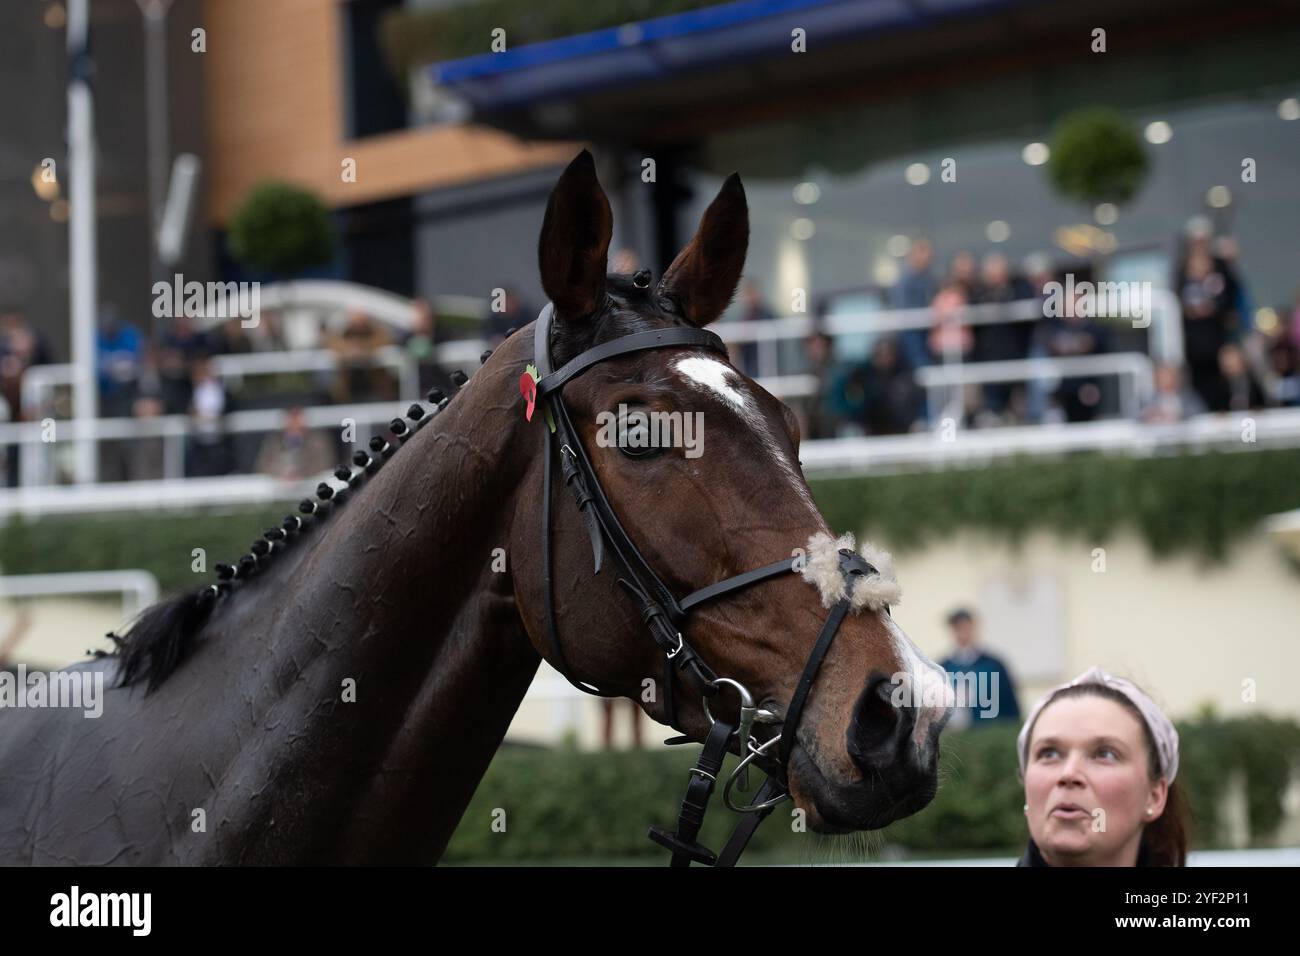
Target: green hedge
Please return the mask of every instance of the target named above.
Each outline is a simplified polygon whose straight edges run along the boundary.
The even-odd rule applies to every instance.
[[[1016,544],[1029,532],[1044,530],[1099,545],[1121,530],[1135,531],[1159,557],[1188,552],[1219,562],[1226,558],[1232,541],[1254,532],[1263,517],[1300,506],[1300,448],[1143,457],[1082,454],[1052,459],[1015,459],[983,467],[811,481],[814,496],[831,527],[841,531],[866,529],[893,550],[903,551],[944,539],[961,530],[980,530]]]
[[[697,746],[651,751],[600,753],[507,746],[498,753],[474,796],[447,851],[446,862],[591,861],[601,859],[654,862],[664,855],[644,834],[649,823],[672,824]],[[834,838],[792,831],[789,803],[780,806],[751,843],[751,860],[824,861],[877,857],[884,851],[930,856],[1018,854],[1027,836],[1015,749],[1016,726],[1000,726],[943,735],[940,792],[926,809],[870,837]],[[1247,782],[1252,837],[1266,842],[1283,818],[1283,794],[1290,774],[1300,768],[1300,723],[1263,717],[1220,719],[1210,716],[1179,724],[1182,763],[1179,776],[1192,807],[1194,847],[1220,846],[1218,810],[1230,772],[1241,769]],[[701,840],[715,849],[722,844],[737,819],[716,797]],[[492,826],[496,809],[505,810],[505,831],[496,833]]]
[[[1137,532],[1159,557],[1183,552],[1223,561],[1233,540],[1251,532],[1266,515],[1300,507],[1300,450],[1263,450],[1246,453],[1216,453],[1140,458],[1088,454],[1051,459],[1020,459],[974,468],[811,481],[814,495],[832,529],[865,530],[892,550],[903,551],[942,540],[963,529],[983,530],[1014,543],[1033,530],[1045,530],[1098,545],[1123,529]],[[208,565],[237,558],[263,529],[276,525],[295,503],[287,501],[262,508],[191,514],[145,514],[49,517],[33,521],[16,519],[0,527],[0,571],[10,573],[141,568],[154,572],[166,592],[189,586],[202,577],[190,571],[192,548],[207,548]]]
[[[157,577],[164,594],[212,582],[215,562],[234,562],[265,529],[279,526],[285,515],[296,511],[296,502],[286,502],[257,509],[208,510],[195,514],[106,514],[50,517],[32,521],[14,519],[0,527],[0,574],[127,569],[147,569]],[[192,549],[205,548],[207,573],[192,571]]]

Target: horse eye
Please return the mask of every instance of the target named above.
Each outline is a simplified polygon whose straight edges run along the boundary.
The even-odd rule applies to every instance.
[[[620,423],[618,449],[628,459],[644,459],[660,454],[664,449],[652,445],[650,429],[644,419],[625,420]]]
[[[626,457],[630,459],[644,459],[654,457],[662,453],[662,448],[649,447],[644,449],[632,448],[625,446],[621,446],[619,450]]]

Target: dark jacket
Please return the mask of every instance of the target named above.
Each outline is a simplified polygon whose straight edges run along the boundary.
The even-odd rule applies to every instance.
[[[1028,841],[1026,850],[1016,864],[1017,867],[1051,867],[1045,860],[1031,837]],[[1136,866],[1151,866],[1145,843],[1141,843],[1139,849]]]
[[[946,657],[939,663],[955,688],[962,675],[970,673],[981,675],[997,675],[998,685],[998,713],[996,717],[982,715],[979,701],[968,701],[972,726],[993,720],[1018,721],[1020,717],[1016,687],[1009,671],[1000,659],[991,654],[981,651],[971,663],[963,663],[955,656]]]

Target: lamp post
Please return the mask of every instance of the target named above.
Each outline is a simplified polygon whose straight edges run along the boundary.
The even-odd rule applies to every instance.
[[[94,104],[91,83],[93,64],[89,49],[90,33],[89,0],[68,0],[66,36],[69,71],[67,136],[68,152],[70,310],[72,355],[74,367],[74,417],[81,426],[95,420],[98,413],[97,352],[96,344],[97,274]],[[78,483],[94,483],[97,475],[97,444],[80,437],[75,444],[74,475]]]
[[[157,245],[166,196],[170,150],[169,139],[166,38],[166,22],[173,0],[135,0],[144,19],[145,45],[146,109],[150,223],[150,283],[167,280]]]

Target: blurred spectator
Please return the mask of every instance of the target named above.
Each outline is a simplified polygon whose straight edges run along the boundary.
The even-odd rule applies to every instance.
[[[967,302],[977,302],[981,300],[982,288],[978,273],[977,259],[973,253],[965,249],[956,253],[951,261],[949,274],[945,283],[959,286]]]
[[[10,403],[16,417],[21,407],[21,378],[28,367],[52,363],[51,353],[43,337],[31,325],[24,314],[16,309],[6,309],[0,316],[0,391]]]
[[[416,298],[412,304],[411,326],[402,343],[409,357],[417,366],[419,383],[418,388],[420,396],[424,396],[432,386],[436,386],[447,392],[451,386],[449,376],[442,372],[436,362],[437,317],[431,302],[422,298]]]
[[[1291,344],[1296,350],[1300,351],[1300,292],[1297,292],[1294,304],[1291,313],[1289,323],[1286,330]]]
[[[97,345],[97,372],[100,395],[100,416],[105,417],[117,417],[130,415],[144,356],[144,341],[138,329],[123,320],[118,309],[112,305],[103,305],[100,311]]]
[[[215,476],[229,473],[232,464],[230,446],[223,424],[223,418],[228,406],[228,396],[223,384],[212,368],[210,359],[203,357],[195,360],[191,367],[193,390],[192,406],[190,410],[192,429],[188,442],[186,474],[190,476]]]
[[[1194,240],[1179,273],[1177,288],[1183,312],[1184,348],[1192,386],[1207,407],[1213,409],[1222,401],[1223,385],[1219,355],[1222,348],[1233,338],[1238,326],[1236,307],[1236,289],[1227,270],[1214,260],[1205,245]]]
[[[1162,364],[1155,369],[1154,378],[1155,394],[1141,414],[1142,421],[1155,424],[1178,422],[1204,411],[1204,407],[1195,393],[1183,385],[1181,367],[1170,364]]]
[[[193,317],[182,314],[177,316],[163,334],[157,352],[156,368],[158,373],[161,398],[167,414],[184,414],[190,406],[192,397],[192,387],[190,379],[190,366],[198,358],[209,353],[206,336],[196,327]]]
[[[49,364],[52,360],[51,353],[43,338],[30,324],[23,313],[15,308],[8,308],[0,312],[0,421],[21,421],[24,417],[21,394],[23,380],[26,370],[35,365]],[[18,480],[19,445],[0,447],[0,477],[8,486],[17,486]]]
[[[1281,337],[1269,347],[1268,353],[1269,367],[1275,379],[1275,396],[1277,403],[1286,406],[1300,406],[1300,349],[1286,337]]]
[[[245,330],[252,343],[254,352],[280,351],[289,348],[284,332],[282,317],[278,311],[271,309],[259,309],[255,324]]]
[[[162,436],[147,436],[130,441],[131,451],[126,470],[126,480],[161,480],[165,474],[165,453],[166,439]],[[162,395],[147,393],[139,396],[133,404],[133,417],[138,420],[156,419],[167,413]]]
[[[376,353],[391,343],[388,331],[363,311],[355,310],[348,314],[344,328],[329,339],[329,346],[336,356],[339,365],[332,389],[334,401],[340,404],[359,402],[388,401],[396,398],[395,382],[387,369],[377,365]]]
[[[970,359],[974,344],[972,328],[963,321],[965,308],[968,302],[964,285],[950,280],[943,285],[932,303],[932,322],[927,341],[930,353],[934,362],[946,364],[958,363]],[[949,391],[943,414],[964,421],[973,394],[978,394],[978,388],[969,389],[963,386],[954,386]]]
[[[1049,257],[1042,253],[1033,253],[1024,260],[1024,271],[1030,293],[1037,305],[1034,311],[1036,316],[1045,316],[1047,308],[1045,304],[1049,296],[1047,284],[1057,281],[1058,274]],[[1035,423],[1041,422],[1048,407],[1052,390],[1051,383],[1041,379],[1031,379],[1025,383],[1026,408],[1025,415],[1028,420]],[[1046,353],[1042,339],[1038,332],[1038,326],[1042,320],[1038,319],[1036,324],[1030,326],[1027,356],[1031,358],[1045,357]]]
[[[912,243],[908,253],[906,271],[894,288],[892,305],[896,309],[915,309],[928,308],[938,292],[938,284],[931,271],[933,263],[933,247],[927,239],[919,238]],[[914,369],[930,364],[931,358],[926,342],[928,332],[922,328],[904,330],[900,338],[900,347],[905,361]]]
[[[755,278],[746,278],[742,284],[739,317],[740,322],[755,322],[775,319],[775,313],[765,304],[760,283]],[[757,342],[744,342],[741,348],[741,366],[743,373],[755,379],[760,373],[758,357],[759,347]]]
[[[8,446],[0,445],[0,473],[4,478],[4,484],[9,487],[16,487],[18,483],[18,445]],[[0,392],[0,426],[14,419],[8,402]]]
[[[809,404],[803,427],[803,437],[809,439],[835,438],[839,412],[832,390],[835,383],[834,345],[832,337],[823,332],[815,331],[804,340],[804,349],[809,365],[809,372],[817,380],[816,391]]]
[[[237,317],[224,320],[208,337],[208,353],[214,355],[248,354],[254,351],[254,342],[243,325],[243,320]]]
[[[522,328],[537,317],[537,313],[532,311],[521,301],[513,288],[503,287],[502,311],[489,311],[483,323],[483,335],[491,349],[496,349],[505,338],[509,330]]]
[[[146,435],[127,439],[102,441],[98,443],[99,468],[98,480],[102,482],[120,482],[164,478],[165,445],[166,439],[160,435]],[[155,419],[165,413],[164,402],[155,385],[142,385],[132,404],[131,417],[136,420]]]
[[[957,648],[939,664],[948,676],[957,694],[957,703],[949,727],[957,729],[999,720],[1010,722],[1019,721],[1020,715],[1015,684],[1009,671],[1000,659],[980,649],[976,623],[973,614],[965,608],[959,608],[948,616],[947,621]]]
[[[1035,253],[1026,257],[1023,264],[1023,270],[1028,293],[1030,297],[1041,301],[1046,299],[1048,294],[1045,288],[1047,284],[1056,281],[1057,275],[1050,258],[1046,254],[1040,253]]]
[[[1003,361],[1023,359],[1028,355],[1031,324],[1026,322],[982,323],[975,328],[974,360],[982,362]],[[978,304],[1000,305],[1031,298],[1029,283],[1012,277],[1008,260],[1001,253],[992,253],[984,258]],[[983,413],[989,418],[1023,419],[1024,389],[1020,383],[990,383],[983,386]]]
[[[1033,351],[1037,354],[1053,357],[1066,357],[1101,354],[1108,352],[1108,335],[1104,325],[1092,318],[1079,314],[1086,311],[1076,302],[1067,302],[1064,316],[1048,316],[1039,321],[1034,331],[1035,338]],[[1054,395],[1061,411],[1068,422],[1088,421],[1094,419],[1100,407],[1101,389],[1096,377],[1063,379]]]
[[[933,312],[931,328],[926,338],[932,361],[942,362],[946,360],[964,360],[970,357],[974,343],[973,331],[963,320],[964,310],[969,301],[964,288],[960,283],[950,281],[944,284],[931,303]]]
[[[923,395],[914,378],[913,371],[901,358],[896,341],[892,336],[883,336],[874,343],[870,359],[860,370],[865,415],[863,423],[868,434],[880,435],[901,434],[909,431],[920,416]]]
[[[256,459],[255,471],[287,481],[306,479],[330,469],[334,462],[335,452],[331,441],[319,432],[311,431],[307,425],[305,411],[300,405],[286,409],[282,433],[266,436]]]
[[[1236,343],[1228,343],[1221,347],[1219,354],[1219,376],[1210,406],[1210,411],[1244,411],[1261,408],[1264,403],[1263,394],[1247,366],[1242,350]]]

